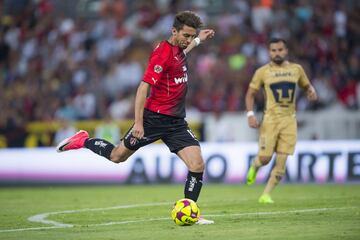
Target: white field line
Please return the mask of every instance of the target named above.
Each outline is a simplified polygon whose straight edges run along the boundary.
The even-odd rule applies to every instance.
[[[37,222],[45,224],[49,224],[53,225],[57,227],[73,227],[73,225],[71,224],[65,224],[61,222],[58,222],[45,219],[51,215],[63,214],[67,214],[83,212],[102,211],[118,209],[124,209],[135,208],[153,206],[169,205],[172,204],[167,202],[163,202],[161,203],[148,203],[142,204],[122,205],[117,206],[102,208],[89,208],[83,209],[69,210],[53,212],[44,213],[32,216],[27,219],[32,222]]]
[[[77,225],[68,224],[47,220],[45,218],[51,215],[71,213],[91,211],[100,211],[114,209],[139,208],[137,207],[152,206],[166,205],[170,203],[146,203],[148,204],[143,204],[125,205],[106,208],[83,209],[62,211],[45,213],[36,215],[28,218],[29,221],[33,221],[42,223],[47,224],[51,224],[55,226],[43,227],[22,228],[14,229],[8,229],[0,230],[0,233],[9,232],[16,232],[34,230],[39,230],[60,228],[83,227],[83,226],[92,227],[118,225],[124,224],[145,222],[170,220],[170,217],[154,218],[144,219],[130,220],[111,222],[95,224]],[[221,214],[214,214],[202,215],[208,217],[229,217],[250,216],[255,215],[259,216],[264,215],[277,215],[293,213],[299,213],[320,212],[341,210],[357,208],[355,207],[345,207],[341,208],[323,208],[307,209],[303,209],[284,211],[260,212],[237,213]]]
[[[21,231],[36,230],[40,230],[58,228],[70,228],[75,226],[72,224],[67,224],[46,219],[51,215],[64,214],[68,214],[81,212],[102,211],[117,209],[122,209],[135,208],[153,206],[169,205],[172,203],[167,202],[163,202],[161,203],[146,203],[142,204],[122,205],[117,206],[102,208],[88,208],[84,209],[68,210],[52,212],[50,212],[39,214],[29,217],[28,220],[32,222],[38,222],[44,224],[49,224],[54,226],[42,227],[21,228],[15,229],[8,229],[0,230],[0,233],[5,232],[14,232]]]

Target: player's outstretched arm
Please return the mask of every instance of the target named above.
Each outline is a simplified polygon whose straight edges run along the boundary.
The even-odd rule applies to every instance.
[[[254,114],[253,109],[254,101],[257,90],[250,87],[249,87],[247,91],[245,99],[247,114],[248,123],[249,127],[254,128],[258,128],[259,126],[258,122]]]
[[[191,42],[188,46],[184,51],[185,54],[189,53],[193,48],[197,46],[201,43],[202,43],[206,40],[211,38],[214,37],[215,31],[211,29],[203,29],[205,30],[200,30],[199,35],[193,40]]]
[[[306,96],[309,101],[316,101],[318,99],[316,91],[314,87],[311,84],[309,85],[306,87],[305,86]]]

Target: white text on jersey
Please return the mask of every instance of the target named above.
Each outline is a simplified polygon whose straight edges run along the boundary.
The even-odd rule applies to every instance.
[[[188,81],[188,78],[186,72],[183,77],[175,78],[174,79],[175,83],[178,84],[184,83]]]

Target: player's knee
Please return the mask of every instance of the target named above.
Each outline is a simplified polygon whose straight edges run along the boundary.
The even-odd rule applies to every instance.
[[[110,160],[115,163],[120,163],[126,161],[130,155],[125,153],[124,151],[120,151],[122,150],[118,147],[117,147],[115,148],[114,148],[110,156]]]
[[[266,165],[271,161],[271,157],[265,156],[260,156],[259,159],[262,165]]]
[[[119,163],[123,162],[127,160],[127,157],[120,155],[118,156],[111,157],[111,159],[110,160],[115,163]]]
[[[203,172],[205,168],[205,165],[203,161],[194,161],[190,163],[189,166],[189,170],[193,172]]]

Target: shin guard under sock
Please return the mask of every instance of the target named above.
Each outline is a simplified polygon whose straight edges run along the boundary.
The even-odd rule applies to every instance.
[[[89,149],[95,153],[106,158],[110,160],[110,156],[112,151],[115,147],[113,144],[103,139],[91,138],[90,138],[85,141],[85,147]]]
[[[198,173],[189,171],[187,177],[185,185],[184,193],[185,197],[191,199],[196,202],[199,196],[202,186],[203,172]]]

